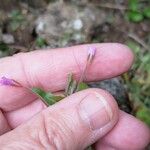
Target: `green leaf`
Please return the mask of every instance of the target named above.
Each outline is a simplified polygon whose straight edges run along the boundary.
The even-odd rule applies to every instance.
[[[10,49],[7,44],[3,43],[0,42],[0,51],[4,51],[2,52],[6,51],[9,51]]]
[[[143,15],[148,18],[150,18],[150,7],[146,8],[145,8],[143,12]]]
[[[71,95],[72,94],[76,91],[77,85],[77,81],[73,79],[73,74],[69,74],[68,77],[66,90],[64,91],[66,91],[65,94],[67,96]]]
[[[21,11],[17,10],[13,10],[10,15],[10,17],[12,20],[19,21],[23,21],[24,20],[24,16],[22,15]]]
[[[35,42],[37,46],[41,48],[47,46],[47,43],[45,39],[41,37],[37,37],[36,41]]]
[[[77,85],[77,81],[75,80],[74,79],[70,87],[70,95],[74,93],[76,91]]]
[[[133,11],[137,11],[138,9],[138,0],[129,0],[129,4],[128,5],[129,9]]]
[[[138,118],[146,123],[150,126],[150,110],[147,108],[143,106],[144,107],[142,107],[137,111],[136,116]]]
[[[25,20],[25,18],[21,12],[22,11],[17,10],[13,10],[10,14],[9,16],[10,18],[10,26],[13,31],[16,31],[22,24]]]
[[[129,11],[127,15],[129,20],[133,22],[139,22],[143,20],[144,18],[142,13],[134,11]]]
[[[65,97],[63,96],[58,96],[53,94],[49,92],[45,92],[45,91],[39,88],[33,88],[31,89],[33,93],[34,93],[43,100],[43,103],[44,101],[47,106],[52,105],[57,102],[63,99]]]
[[[73,74],[72,73],[68,75],[67,81],[67,85],[65,91],[65,95],[67,95],[68,97],[69,93],[73,80]]]
[[[140,45],[132,41],[127,41],[127,43],[128,47],[132,49],[135,54],[138,54],[141,50],[140,46],[138,46]]]
[[[76,91],[76,92],[79,91],[89,88],[87,84],[83,82],[82,82],[80,83],[79,83],[78,87]]]
[[[77,81],[73,79],[73,74],[69,74],[68,77],[67,84],[65,92],[65,95],[68,96],[74,93],[88,88],[88,85],[87,84],[83,82],[77,83]]]

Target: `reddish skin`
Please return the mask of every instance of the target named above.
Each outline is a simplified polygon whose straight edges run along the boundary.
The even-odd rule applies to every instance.
[[[40,87],[53,92],[64,90],[66,83],[67,74],[71,72],[79,79],[81,71],[85,64],[87,56],[87,47],[93,45],[82,45],[74,47],[63,48],[56,50],[29,52],[31,53],[20,54],[10,57],[4,58],[0,60],[0,76],[5,76],[9,75],[9,77],[19,82],[24,86],[29,87]],[[4,87],[0,86],[0,107],[3,111],[2,118],[0,115],[0,134],[7,132],[12,128],[13,129],[17,127],[18,125],[23,124],[33,116],[45,108],[45,105],[32,94],[22,88],[18,87]],[[133,60],[133,55],[131,51],[125,46],[121,44],[116,44],[109,43],[105,44],[94,44],[93,46],[97,48],[96,55],[90,67],[86,76],[87,81],[92,81],[101,80],[113,77],[121,74],[126,71],[131,67]],[[131,116],[121,112],[119,115],[119,121],[115,127],[106,136],[96,143],[96,148],[98,149],[101,147],[106,150],[112,147],[116,149],[129,149],[129,144],[132,143],[133,149],[142,149],[148,144],[150,131],[143,123]],[[136,140],[139,138],[139,134],[133,130],[135,127],[140,133],[140,141]],[[7,120],[8,122],[7,129],[3,127]],[[124,130],[127,124],[133,125],[130,128],[130,126]],[[1,140],[3,137],[1,135]],[[133,136],[126,136],[131,135]],[[126,141],[128,142],[121,142]]]

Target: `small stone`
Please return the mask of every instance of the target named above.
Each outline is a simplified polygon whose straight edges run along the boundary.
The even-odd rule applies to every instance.
[[[43,21],[39,21],[36,28],[36,32],[38,33],[42,33],[44,30],[45,23]]]
[[[114,78],[102,81],[94,82],[87,84],[90,86],[88,87],[96,88],[100,88],[106,90],[111,93],[117,102],[118,104],[120,109],[128,113],[131,113],[132,110],[130,102],[128,98],[126,89],[125,88],[121,82],[119,77],[115,77],[117,78]]]
[[[13,44],[15,42],[14,37],[10,34],[3,34],[2,37],[2,42],[4,42],[6,44]]]
[[[81,30],[83,26],[82,20],[81,19],[77,19],[75,20],[74,20],[73,24],[73,28],[76,30]]]

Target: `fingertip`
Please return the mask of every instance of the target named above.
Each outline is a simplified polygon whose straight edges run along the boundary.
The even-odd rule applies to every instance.
[[[93,46],[97,48],[96,54],[91,66],[88,71],[87,77],[89,81],[92,81],[94,77],[95,80],[99,79],[100,80],[106,79],[117,76],[129,70],[131,67],[133,63],[134,57],[133,53],[126,45],[118,43],[103,43],[99,44],[92,44]]]
[[[126,71],[132,66],[134,59],[134,54],[130,48],[126,45],[119,43],[113,43],[119,48],[115,48],[119,50],[120,50],[120,56],[122,56],[122,60],[124,61],[125,67],[127,70]]]
[[[109,145],[109,146],[114,148],[115,149],[120,149],[137,150],[141,150],[145,148],[148,145],[150,141],[150,129],[142,122],[131,115],[128,114],[122,111],[120,111],[119,120],[115,127],[103,138],[96,143],[95,145],[98,150],[101,146],[102,145]]]
[[[105,43],[103,44],[107,44],[108,49],[110,56],[112,56],[113,59],[115,59],[117,60],[113,62],[115,63],[117,61],[119,64],[120,66],[121,64],[120,69],[125,72],[126,71],[132,66],[134,59],[134,55],[132,51],[127,45],[119,43]]]
[[[122,118],[123,116],[125,120],[125,118],[127,119],[126,122],[126,127],[128,123],[129,128],[128,126],[128,131],[126,132],[130,133],[130,137],[125,137],[131,140],[132,138],[132,145],[133,145],[135,149],[141,149],[145,148],[149,143],[150,141],[150,128],[143,122],[134,117],[133,116],[121,111]],[[130,142],[127,144],[130,145]]]

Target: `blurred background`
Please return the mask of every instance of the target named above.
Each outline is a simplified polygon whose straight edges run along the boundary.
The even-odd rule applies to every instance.
[[[102,0],[29,0],[0,0],[0,57],[4,57],[21,52],[26,52],[38,49],[54,48],[59,47],[64,47],[78,44],[100,42],[119,42],[127,45],[132,49],[135,54],[135,62],[130,71],[119,77],[112,79],[88,84],[91,87],[97,87],[106,89],[111,92],[114,97],[116,98],[120,108],[142,120],[150,126],[150,0],[108,0],[110,1]]]

